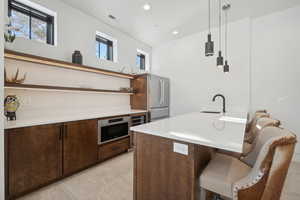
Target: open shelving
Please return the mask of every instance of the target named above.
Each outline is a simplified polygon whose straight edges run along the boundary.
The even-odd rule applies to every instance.
[[[18,89],[23,89],[42,90],[46,90],[71,91],[91,92],[105,93],[120,94],[127,94],[132,95],[135,93],[131,92],[124,91],[118,90],[113,90],[101,89],[85,88],[67,87],[56,86],[42,85],[21,84],[13,83],[7,83],[6,81],[5,86],[5,88]]]
[[[135,75],[128,74],[102,69],[97,68],[83,65],[76,64],[69,62],[53,59],[37,56],[29,54],[22,53],[10,50],[5,50],[4,54],[5,58],[35,63],[40,64],[49,65],[47,66],[57,67],[74,70],[88,72],[106,75],[121,78],[130,79],[134,79]]]

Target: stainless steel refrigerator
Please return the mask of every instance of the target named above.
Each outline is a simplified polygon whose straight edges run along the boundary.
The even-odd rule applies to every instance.
[[[150,74],[148,78],[149,78],[149,96],[151,117],[151,121],[154,121],[160,119],[169,117],[170,109],[169,110],[170,102],[170,82],[169,78],[162,77],[155,75]]]

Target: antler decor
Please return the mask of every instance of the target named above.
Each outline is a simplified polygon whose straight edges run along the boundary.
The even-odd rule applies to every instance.
[[[17,69],[17,71],[14,77],[10,79],[7,77],[6,71],[4,68],[4,74],[5,82],[10,83],[16,83],[21,84],[25,81],[27,73],[24,74],[23,78],[18,79],[19,73],[19,69]]]

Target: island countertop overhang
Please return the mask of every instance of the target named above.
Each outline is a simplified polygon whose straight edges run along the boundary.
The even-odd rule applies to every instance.
[[[245,130],[247,122],[247,112],[241,113],[211,114],[208,113],[194,112],[165,119],[134,127],[129,130],[139,133],[143,133],[176,140],[178,141],[201,145],[224,150],[240,153],[242,153]]]

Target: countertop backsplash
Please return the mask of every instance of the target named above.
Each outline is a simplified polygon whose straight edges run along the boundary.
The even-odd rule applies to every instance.
[[[124,94],[97,93],[93,92],[67,91],[21,89],[8,88],[10,89],[5,89],[5,96],[10,95],[16,95],[20,101],[20,106],[17,112],[17,120],[39,119],[40,117],[44,118],[48,116],[51,117],[56,115],[58,116],[69,115],[73,113],[78,115],[82,112],[87,113],[85,112],[96,110],[102,110],[105,112],[111,110],[130,110],[130,95]],[[8,59],[5,59],[5,67],[7,72],[7,76],[10,77],[19,69],[21,75],[27,73],[25,84],[48,85],[54,86],[77,87],[118,90],[122,87],[130,87],[130,80],[126,79],[97,74],[65,69],[44,65]]]

